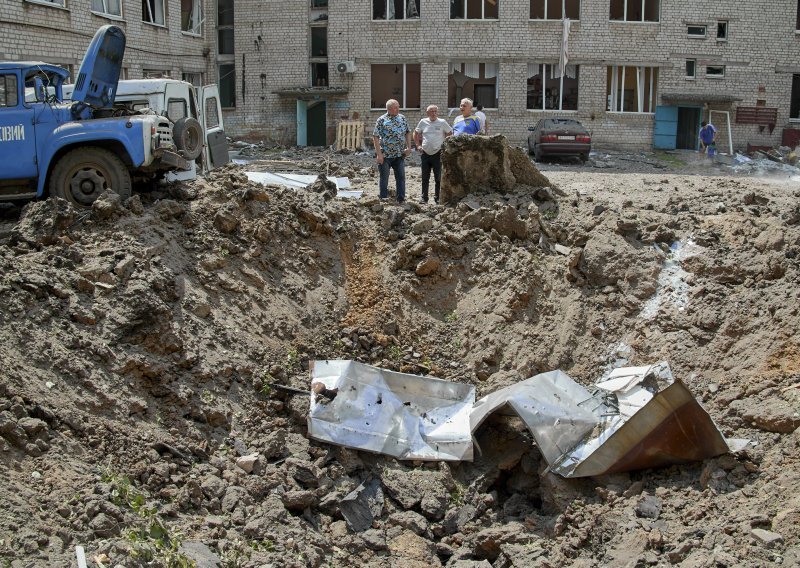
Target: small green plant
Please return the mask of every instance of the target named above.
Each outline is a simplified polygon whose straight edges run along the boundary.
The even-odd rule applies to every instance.
[[[464,504],[464,501],[467,487],[462,483],[455,480],[453,489],[450,491],[450,495],[451,503],[456,506],[460,506]]]
[[[272,552],[275,550],[275,543],[270,539],[266,538],[261,540],[254,540],[249,542],[249,546],[255,551],[259,551]]]
[[[558,216],[558,212],[554,209],[548,209],[544,211],[543,211],[541,215],[544,219],[548,220],[552,220],[556,218]]]
[[[260,392],[263,395],[268,397],[270,396],[272,392],[272,388],[270,384],[270,383],[265,381],[262,385]],[[272,379],[271,375],[269,379]]]
[[[287,353],[287,369],[290,373],[299,370],[300,366],[299,356],[296,349],[290,349]]]
[[[445,321],[448,323],[452,323],[457,322],[459,318],[458,314],[454,309],[452,312],[448,313],[445,317]]]
[[[402,349],[398,345],[394,344],[388,347],[388,356],[394,360],[398,360],[402,358],[403,354]]]
[[[209,390],[208,389],[204,389],[201,394],[200,398],[204,403],[209,404],[213,402],[215,398],[214,394]]]

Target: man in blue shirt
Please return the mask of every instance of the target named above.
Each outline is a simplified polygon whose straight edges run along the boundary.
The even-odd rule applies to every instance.
[[[398,203],[402,203],[405,199],[405,158],[411,153],[411,134],[406,118],[399,111],[400,104],[397,100],[391,99],[386,102],[387,112],[377,119],[372,135],[380,175],[379,180],[379,192],[380,198],[384,199],[388,197],[388,187],[389,169],[394,170]]]
[[[453,135],[470,134],[474,135],[479,133],[481,129],[481,124],[479,119],[472,113],[473,101],[468,98],[461,99],[460,107],[461,115],[455,118],[453,125]]]
[[[715,141],[717,136],[717,129],[711,124],[704,121],[701,124],[701,128],[699,134],[700,145],[701,149],[700,148],[701,153],[705,153],[708,147],[708,155],[713,156],[716,152],[716,145]]]

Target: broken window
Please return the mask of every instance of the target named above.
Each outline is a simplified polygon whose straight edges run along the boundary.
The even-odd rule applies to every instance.
[[[420,15],[420,0],[372,0],[373,4],[373,20],[379,20],[419,19]]]
[[[610,0],[610,20],[633,22],[658,22],[660,18],[660,0]]]
[[[696,76],[696,60],[692,59],[687,59],[685,63],[685,77],[688,79],[694,79]]]
[[[311,63],[311,86],[316,86],[323,87],[328,86],[328,63]]]
[[[311,27],[311,57],[327,57],[328,53],[328,49],[327,42],[328,44],[327,31],[328,31],[326,26],[320,27]]]
[[[450,15],[451,19],[497,19],[499,14],[499,0],[451,0],[451,11]]]
[[[421,83],[420,78],[421,64],[372,64],[371,69],[371,108],[383,108],[387,100],[396,99],[402,108],[416,109],[421,107]]]
[[[706,78],[724,78],[725,74],[725,66],[714,66],[710,65],[706,67]]]
[[[687,25],[687,34],[689,37],[698,38],[704,39],[706,37],[707,29],[705,25]]]
[[[217,104],[218,104],[216,97],[210,97],[205,100],[205,115],[206,129],[209,129],[218,127],[220,123]]]
[[[218,65],[219,78],[218,82],[221,106],[224,108],[232,108],[236,106],[235,103],[236,94],[235,89],[235,82],[236,78],[235,71],[235,66],[232,62]]]
[[[563,78],[558,75],[558,64],[536,63],[529,63],[527,75],[527,109],[534,110],[578,110],[579,65],[566,65]]]
[[[170,78],[170,70],[165,70],[143,69],[143,79],[153,79]]]
[[[184,99],[169,99],[167,106],[167,116],[170,120],[174,122],[180,119],[188,116],[186,102]]]
[[[607,95],[608,101],[607,110],[614,112],[651,113],[655,110],[657,96],[658,67],[633,66],[609,66],[607,77]]]
[[[201,24],[202,20],[201,15],[201,4],[200,0],[181,0],[181,31],[198,35],[201,33]]]
[[[17,106],[18,102],[17,79],[16,75],[7,74],[5,75],[0,75],[0,107],[13,107]]]
[[[448,106],[452,108],[458,107],[461,98],[472,98],[474,106],[481,105],[486,108],[497,108],[499,96],[498,91],[499,84],[498,77],[498,63],[468,63],[454,62],[449,64],[448,83]]]
[[[165,24],[165,19],[164,0],[142,0],[142,20],[149,23],[164,26]]]
[[[800,120],[800,74],[793,74],[790,108],[790,120]]]
[[[202,73],[198,72],[182,72],[182,80],[190,83],[194,86],[198,87],[202,86]]]
[[[716,37],[717,41],[727,41],[728,37],[728,21],[717,21],[717,33]]]
[[[92,12],[114,17],[122,18],[122,5],[121,0],[91,0],[91,8]]]
[[[539,19],[556,20],[566,18],[577,20],[580,18],[580,0],[530,0],[530,19]]]

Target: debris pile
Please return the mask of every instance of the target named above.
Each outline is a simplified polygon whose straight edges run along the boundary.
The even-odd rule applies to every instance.
[[[468,193],[453,207],[379,202],[368,157],[308,152],[309,173],[349,177],[366,198],[354,200],[250,182],[241,167],[230,165],[203,179],[137,195],[123,203],[104,197],[97,211],[77,213],[56,199],[27,205],[21,217],[0,220],[0,351],[5,366],[0,381],[0,558],[12,567],[74,565],[77,545],[84,548],[89,566],[181,565],[232,566],[516,566],[797,564],[800,555],[797,409],[800,378],[800,270],[800,188],[753,179],[696,176],[548,173],[550,191],[515,186]],[[285,389],[310,392],[308,361],[343,359],[472,387],[479,399],[543,372],[561,368],[583,386],[608,369],[666,359],[726,436],[751,439],[755,446],[693,464],[567,480],[551,471],[535,439],[521,419],[492,413],[477,430],[473,462],[415,463],[310,440],[308,428],[309,400]],[[645,318],[641,311],[652,297],[668,298],[674,278],[660,279],[673,243],[691,238],[696,248],[680,261],[681,302],[659,301]],[[409,195],[419,195],[419,170],[409,167]]]

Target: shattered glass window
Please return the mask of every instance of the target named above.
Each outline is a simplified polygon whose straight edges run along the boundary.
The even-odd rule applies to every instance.
[[[201,5],[200,0],[181,0],[181,29],[183,32],[200,35],[201,31]]]
[[[122,17],[122,9],[121,0],[91,0],[91,10],[94,12],[103,14],[109,16]]]
[[[498,19],[499,13],[499,0],[451,0],[450,19]]]
[[[373,0],[373,20],[380,20],[418,19],[420,16],[420,0]]]
[[[142,21],[162,26],[165,25],[165,21],[164,0],[142,0]]]

